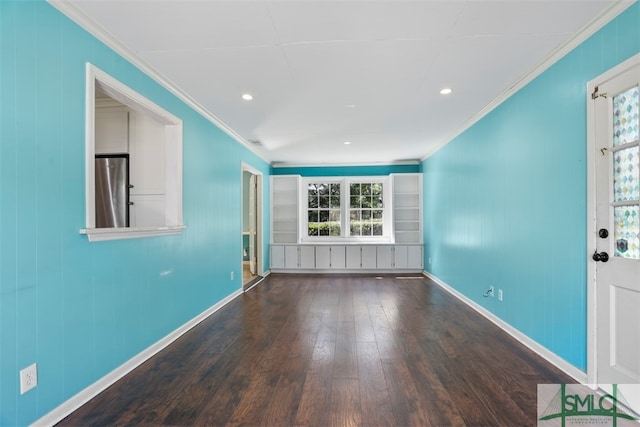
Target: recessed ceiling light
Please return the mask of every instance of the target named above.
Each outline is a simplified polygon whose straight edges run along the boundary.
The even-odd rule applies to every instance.
[[[346,141],[345,140],[344,145],[350,145],[351,143],[351,141]]]
[[[442,88],[444,89],[440,90],[440,94],[444,95],[448,95],[448,94],[452,93],[452,89],[448,88]]]
[[[247,93],[246,93],[242,95],[242,99],[249,101],[253,99],[253,96],[251,94]]]

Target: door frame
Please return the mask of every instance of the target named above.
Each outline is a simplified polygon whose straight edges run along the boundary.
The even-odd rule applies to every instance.
[[[263,174],[259,170],[244,162],[241,162],[241,167],[240,178],[242,183],[244,172],[248,172],[256,177],[256,241],[255,245],[256,257],[256,273],[259,277],[264,275],[263,262],[263,235],[264,231],[263,214]],[[242,206],[241,211],[243,216],[246,207],[244,204],[244,198],[241,196],[241,202]],[[242,190],[244,193],[244,186],[241,184]],[[240,253],[241,263],[242,261],[242,253]],[[241,289],[243,286],[241,282]]]
[[[595,252],[597,243],[596,228],[596,181],[595,152],[596,148],[595,133],[595,107],[591,95],[598,86],[619,75],[640,63],[640,52],[603,73],[587,83],[587,231],[587,272],[587,383],[592,384],[597,384],[597,347],[596,343],[597,335],[597,327],[596,310],[597,304],[596,271],[597,263],[591,260],[591,255]]]

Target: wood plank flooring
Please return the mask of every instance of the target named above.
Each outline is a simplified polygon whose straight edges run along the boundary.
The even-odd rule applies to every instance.
[[[509,426],[536,425],[536,396],[538,383],[569,383],[574,381],[425,278],[320,275],[273,275],[214,314],[161,352],[62,421],[59,426],[154,425],[204,426],[460,426]]]

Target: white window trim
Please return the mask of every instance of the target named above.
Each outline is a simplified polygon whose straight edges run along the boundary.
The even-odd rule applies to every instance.
[[[109,240],[115,240],[181,234],[186,227],[183,223],[182,210],[182,162],[183,124],[181,120],[91,64],[86,63],[86,80],[85,161],[86,181],[85,185],[86,213],[86,227],[80,230],[80,234],[86,234],[90,242]],[[111,97],[124,105],[146,114],[165,125],[165,142],[166,158],[173,160],[167,162],[165,178],[166,182],[165,207],[166,225],[158,227],[96,228],[95,223],[95,88],[96,84],[100,85],[101,89]]]
[[[390,176],[366,176],[362,177],[350,176],[343,176],[339,177],[302,177],[299,196],[299,228],[300,243],[328,244],[343,243],[373,244],[388,243],[394,243],[395,239],[393,231],[393,212],[392,181]],[[383,228],[384,236],[367,237],[359,236],[349,236],[345,234],[349,227],[348,215],[349,211],[349,189],[351,183],[375,183],[383,183],[384,217]],[[328,183],[341,183],[341,231],[343,235],[339,237],[333,236],[308,236],[308,184],[317,182]]]

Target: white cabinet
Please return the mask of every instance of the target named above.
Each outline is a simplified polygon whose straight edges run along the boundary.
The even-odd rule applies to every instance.
[[[298,243],[298,211],[299,181],[300,177],[296,175],[283,175],[281,176],[271,176],[271,219],[272,223],[271,232],[271,242],[275,244],[288,243]]]
[[[361,260],[361,246],[357,245],[351,245],[346,247],[346,269],[359,269],[362,267]]]
[[[361,269],[377,269],[377,247],[373,246],[363,245],[361,248]]]
[[[311,269],[318,268],[316,260],[317,250],[314,246],[299,246],[299,257],[300,261],[299,265],[301,269]]]
[[[95,112],[95,154],[104,154],[129,153],[129,114],[126,107],[98,107]]]
[[[296,269],[299,265],[299,261],[298,257],[299,253],[299,246],[284,246],[284,269]]]
[[[422,269],[423,263],[423,250],[422,246],[416,245],[397,245],[394,249],[394,263],[395,269]]]
[[[285,247],[278,245],[272,245],[270,249],[271,249],[270,256],[270,263],[271,269],[283,269],[285,265]]]
[[[166,225],[166,217],[165,219],[166,206],[165,195],[140,195],[130,194],[130,227],[148,227],[153,226],[160,227]]]
[[[331,269],[345,269],[345,246],[330,246],[327,245],[323,246],[315,246],[316,258],[316,269],[322,270]]]
[[[346,246],[331,246],[331,269],[345,269],[346,265]]]
[[[316,270],[320,271],[327,270],[349,271],[360,270],[365,271],[422,270],[423,262],[423,245],[394,245],[390,244],[382,245],[297,245],[271,245],[271,270]]]
[[[394,214],[393,218],[395,239],[396,243],[422,243],[422,173],[414,174],[393,174],[393,202]]]
[[[317,246],[316,249],[316,269],[329,269],[331,265],[331,261],[330,246]]]
[[[165,172],[166,168],[165,161],[165,126],[143,113],[132,111],[130,115],[130,139],[132,143],[130,147],[130,183],[132,187],[129,194],[144,195],[165,195]]]
[[[376,246],[376,269],[393,269],[393,246],[388,245],[386,246]]]

